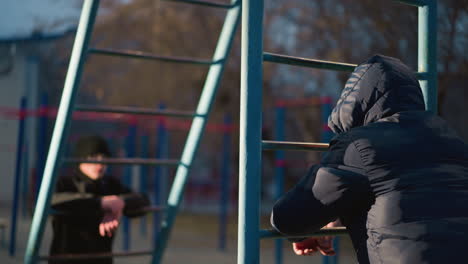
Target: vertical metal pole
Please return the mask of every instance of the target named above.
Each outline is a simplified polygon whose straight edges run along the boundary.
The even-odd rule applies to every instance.
[[[224,24],[213,56],[213,60],[222,62],[210,66],[200,99],[196,111],[197,115],[193,120],[184,148],[181,159],[181,163],[178,167],[168,199],[167,204],[167,214],[166,218],[162,223],[162,227],[159,240],[154,251],[152,264],[160,263],[179,207],[182,200],[182,196],[191,166],[209,115],[211,108],[227,59],[235,34],[240,14],[240,0],[231,0],[235,5],[228,10]]]
[[[166,165],[161,167],[161,172],[159,181],[160,187],[159,186],[160,192],[160,197],[161,197],[159,202],[161,207],[162,205],[164,208],[167,204],[167,202],[166,198],[168,197],[169,175],[169,169]],[[163,122],[164,139],[162,147],[162,152],[161,157],[164,158],[169,158],[170,141],[170,134],[169,127],[166,122]],[[166,120],[167,122],[167,119],[163,119]],[[161,212],[160,215],[162,215]]]
[[[148,166],[143,165],[141,166],[140,167],[140,171],[139,192],[145,194],[149,193],[148,192],[148,182],[149,172],[148,174],[149,169]],[[141,157],[144,158],[148,158],[148,153],[149,139],[148,135],[144,134],[146,135],[141,136]],[[147,217],[146,215],[140,218],[140,235],[144,237],[147,237]]]
[[[161,159],[166,158],[165,146],[169,145],[168,144],[166,136],[166,121],[165,117],[159,117],[157,123],[156,146],[156,158]],[[157,207],[162,205],[163,196],[162,192],[163,188],[164,188],[162,184],[163,180],[163,168],[160,166],[156,166],[154,170],[154,203]],[[159,234],[161,226],[161,213],[157,212],[154,212],[153,217],[153,247],[156,247]],[[166,108],[164,104],[161,103],[158,108],[162,110]]]
[[[275,193],[275,200],[277,200],[283,195],[284,191],[284,184],[285,164],[286,166],[284,151],[280,150],[275,151],[275,168],[276,166],[275,175],[276,188]],[[276,127],[275,136],[276,140],[281,141],[285,141],[285,133],[284,129],[285,123],[285,114],[286,110],[284,105],[278,104],[276,107]],[[275,239],[275,260],[276,264],[280,264],[283,263],[283,246],[282,239]]]
[[[128,134],[126,140],[126,156],[130,158],[135,158],[135,145],[136,141],[137,127],[136,120],[132,120],[128,130]],[[123,251],[129,251],[131,244],[131,231],[130,218],[124,217],[122,222],[123,224]],[[124,180],[124,184],[128,187],[132,187],[133,167],[135,165],[127,165],[125,169]]]
[[[25,139],[24,145],[24,149],[22,167],[22,188],[21,186],[22,192],[22,206],[21,204],[23,218],[26,218],[28,215],[28,208],[30,195],[29,190],[29,143],[27,139]],[[27,133],[27,123],[25,119],[25,133]]]
[[[74,99],[81,77],[84,60],[99,4],[99,0],[85,0],[80,18],[70,62],[60,104],[55,124],[41,186],[32,223],[28,242],[24,260],[24,264],[30,264],[35,263],[42,238],[47,217],[52,193],[55,185],[60,156],[64,145],[63,142],[67,131],[74,104]]]
[[[426,0],[427,5],[419,7],[418,20],[419,18],[418,27],[419,27],[418,34],[418,71],[424,73],[424,78],[420,82],[426,105],[426,110],[437,113],[437,99],[438,95],[437,88],[437,0]]]
[[[46,151],[47,126],[48,105],[48,101],[47,94],[43,93],[41,97],[41,102],[39,108],[39,116],[37,142],[37,149],[36,168],[35,181],[34,200],[37,201],[37,199],[44,171]]]
[[[247,0],[243,3],[242,22],[241,78],[240,113],[239,185],[238,242],[238,264],[255,264],[259,263],[259,250],[260,246],[259,237],[260,184],[261,174],[261,156],[262,98],[262,79],[263,73],[262,64],[263,46],[262,42],[263,34],[263,0]]]
[[[333,261],[332,263],[334,264],[338,264],[339,263],[340,249],[340,237],[338,236],[333,239],[333,247],[335,250],[335,255],[331,257]]]
[[[330,97],[326,96],[320,98],[321,116],[322,130],[321,137],[321,142],[329,143],[333,136],[333,132],[331,130],[328,126],[328,119],[332,111],[332,103]],[[333,256],[322,256],[322,263],[327,264],[331,263],[334,264],[338,264],[339,250],[339,236],[333,238],[333,246],[335,250],[336,254]]]
[[[16,233],[18,208],[20,196],[19,194],[20,192],[21,172],[23,152],[24,134],[26,110],[27,102],[25,97],[22,97],[20,104],[19,127],[18,129],[17,148],[14,185],[13,200],[13,204],[11,214],[10,244],[9,251],[9,256],[14,256],[16,251]]]
[[[222,252],[226,250],[226,239],[228,216],[229,207],[230,185],[230,177],[231,173],[230,166],[231,142],[232,128],[232,121],[229,115],[227,113],[224,118],[223,135],[223,152],[221,168],[220,195],[220,204],[219,227],[219,248]]]
[[[28,214],[29,200],[30,196],[29,189],[29,147],[28,137],[31,133],[28,133],[28,116],[29,118],[28,109],[28,104],[30,104],[30,100],[26,105],[24,119],[24,143],[22,160],[21,169],[21,211],[24,219]],[[26,99],[27,101],[27,96]]]
[[[29,144],[28,140],[31,135],[36,135],[36,128],[33,127],[32,119],[28,119],[30,115],[27,110],[29,108],[35,108],[37,101],[37,70],[36,66],[38,65],[38,59],[34,56],[27,56],[26,72],[25,76],[26,82],[26,88],[24,92],[26,99],[28,102],[25,110],[26,112],[24,126],[24,143],[22,161],[22,168],[21,176],[22,180],[21,185],[21,207],[23,219],[29,216],[28,213],[30,198],[36,199],[34,194],[30,196],[29,187],[29,172],[30,160],[29,155],[31,154],[29,150]],[[37,135],[35,139],[37,142]],[[32,129],[30,129],[30,125]]]

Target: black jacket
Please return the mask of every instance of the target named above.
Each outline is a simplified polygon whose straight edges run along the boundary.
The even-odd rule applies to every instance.
[[[103,253],[112,251],[112,244],[113,238],[105,237],[100,237],[98,226],[103,216],[103,212],[101,206],[101,197],[108,195],[118,195],[125,201],[124,216],[133,217],[143,215],[142,208],[149,205],[148,199],[144,196],[133,192],[122,184],[118,179],[108,176],[102,178],[94,181],[77,171],[74,175],[66,177],[60,177],[56,185],[56,191],[52,198],[52,209],[56,212],[53,217],[52,223],[53,229],[53,239],[49,254],[52,255],[94,253]],[[64,262],[62,261],[56,263],[112,263],[112,259],[93,259]],[[48,263],[55,263],[53,260]]]
[[[417,80],[412,72],[398,60],[382,56],[375,56],[355,69],[347,83],[338,102],[329,119],[329,126],[338,135],[331,141],[329,150],[322,159],[320,164],[311,168],[308,174],[289,192],[275,204],[272,214],[272,225],[283,234],[299,235],[315,231],[338,217],[348,229],[360,263],[454,263],[467,258],[465,250],[468,244],[468,147],[456,135],[441,118],[424,111],[423,97]]]

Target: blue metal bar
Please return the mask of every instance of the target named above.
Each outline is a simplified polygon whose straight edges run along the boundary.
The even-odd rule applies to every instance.
[[[149,206],[136,210],[130,212],[134,213],[140,213],[144,214],[145,213],[156,212],[160,212],[165,210],[167,209],[165,207],[157,206],[152,205],[154,206]],[[49,211],[49,215],[54,216],[59,215],[64,216],[62,215],[73,216],[81,217],[81,215],[79,214],[74,213],[70,211],[59,211],[51,209]]]
[[[25,121],[25,132],[24,153],[23,157],[22,168],[21,199],[21,203],[22,215],[24,219],[29,218],[29,210],[31,205],[30,203],[31,199],[35,199],[36,197],[34,193],[35,190],[33,186],[33,190],[30,193],[30,179],[29,169],[30,163],[30,155],[34,157],[30,151],[30,141],[28,142],[30,136],[35,134],[36,138],[31,141],[36,143],[37,148],[37,140],[38,138],[36,133],[37,127],[28,127],[31,126],[27,123],[31,123],[32,117],[26,114]],[[36,99],[36,93],[38,92],[36,88],[37,82],[37,75],[34,66],[39,65],[39,59],[35,56],[27,55],[26,74],[26,88],[24,92],[26,98],[32,98]],[[27,108],[29,108],[34,105],[35,106],[37,102],[31,103],[32,100],[29,100]],[[33,179],[31,182],[35,182]]]
[[[202,117],[195,117],[192,123],[184,149],[182,154],[181,163],[177,169],[176,175],[168,199],[168,210],[166,219],[163,222],[159,242],[155,249],[152,263],[156,264],[161,262],[163,254],[165,248],[182,199],[182,196],[191,166],[208,118]],[[232,45],[240,14],[240,5],[228,10],[224,24],[220,35],[216,49],[213,56],[213,61],[225,62],[226,61]],[[200,115],[207,116],[211,109],[214,99],[226,63],[219,63],[210,66],[200,99],[197,108],[196,113]]]
[[[263,16],[264,0],[247,0],[243,3],[242,24],[241,75],[240,117],[239,180],[238,249],[237,264],[248,264],[259,263],[260,234],[259,229],[260,193],[261,163],[261,139],[262,117],[262,87],[263,71],[262,67],[263,55]]]
[[[156,149],[156,158],[164,158],[166,155],[166,148],[164,147],[168,145],[166,134],[167,134],[166,128],[165,119],[161,118],[157,120]],[[154,173],[154,204],[158,206],[162,204],[163,197],[162,192],[162,182],[163,172],[161,167],[156,167]],[[157,241],[161,227],[161,214],[156,212],[153,216],[153,248],[155,248],[157,244]],[[161,110],[165,110],[165,105],[160,103],[159,108]]]
[[[340,237],[335,237],[333,240],[333,247],[335,251],[335,255],[330,257],[333,261],[332,260],[332,264],[337,264],[339,263],[340,251]]]
[[[40,100],[41,100],[39,108],[39,120],[38,124],[37,145],[36,169],[35,180],[34,200],[36,201],[38,196],[43,175],[44,171],[46,152],[47,152],[46,148],[47,128],[47,123],[48,101],[47,94],[43,93]]]
[[[224,118],[223,146],[223,153],[221,166],[220,197],[220,204],[219,227],[219,241],[218,248],[222,251],[226,251],[226,239],[228,216],[230,200],[230,178],[231,172],[230,167],[231,145],[231,139],[232,133],[231,128],[232,122],[230,117],[227,113]]]
[[[107,106],[103,107],[97,106],[77,105],[75,109],[78,111],[95,112],[109,113],[132,114],[144,115],[161,116],[181,117],[188,118],[192,118],[198,114],[191,112],[186,111],[166,110],[158,110],[142,108],[130,107],[117,107]]]
[[[352,72],[357,65],[355,64],[344,63],[320,60],[303,58],[283,55],[264,52],[263,55],[263,59],[264,61],[291,65],[322,69],[340,71],[347,71]]]
[[[137,128],[136,123],[132,123],[128,129],[128,134],[126,140],[126,156],[130,158],[134,157],[136,152],[135,150],[136,146],[135,147],[136,142]],[[123,250],[128,251],[131,246],[131,233],[130,218],[124,217],[122,222],[123,226]],[[128,165],[125,169],[124,179],[123,180],[124,184],[128,187],[132,187],[133,165]]]
[[[29,143],[27,139],[25,139],[24,146],[24,153],[23,157],[24,161],[22,163],[22,188],[21,186],[22,192],[22,206],[21,204],[23,218],[29,217],[28,214],[28,204],[30,196],[29,187]],[[27,130],[27,120],[25,120],[25,133]]]
[[[269,62],[285,64],[296,66],[299,66],[313,68],[328,70],[341,71],[352,72],[357,65],[358,64],[353,64],[337,62],[328,61],[289,56],[278,54],[269,53],[265,52],[263,56],[264,61]],[[424,72],[416,72],[418,79],[425,79],[426,77]]]
[[[152,205],[154,206],[144,207],[142,210],[142,212],[160,212],[166,210],[166,207],[160,206],[156,206]]]
[[[210,61],[200,59],[180,57],[168,56],[160,56],[149,53],[138,51],[123,50],[105,49],[101,49],[91,48],[88,52],[92,54],[102,55],[109,56],[117,56],[130,58],[152,60],[176,63],[182,63],[200,65],[210,65],[223,63],[224,61],[221,59]]]
[[[11,219],[10,240],[9,255],[14,257],[16,250],[16,232],[17,222],[18,208],[20,196],[21,169],[22,160],[23,154],[24,137],[25,119],[25,113],[27,105],[26,97],[22,97],[20,103],[20,114],[18,131],[17,146],[17,150],[15,170],[14,188],[13,195],[13,205],[11,211]]]
[[[280,150],[301,151],[327,151],[330,144],[326,143],[317,143],[299,142],[277,141],[269,141],[265,140],[263,141],[262,142],[262,146],[263,150]]]
[[[140,168],[140,174],[139,189],[140,193],[147,194],[148,192],[148,182],[149,172],[148,167],[144,166],[143,166],[141,167]],[[149,139],[148,135],[145,135],[141,136],[141,154],[143,158],[148,158],[149,155],[148,150],[149,143]],[[140,235],[144,237],[147,237],[147,216],[144,216],[140,218]]]
[[[274,230],[260,230],[260,234],[259,235],[261,239],[265,239],[286,238],[295,238],[312,237],[329,236],[344,235],[348,234],[348,231],[343,227],[336,227],[332,228],[324,228],[319,230],[319,231],[309,234],[298,235],[290,236],[286,236]]]
[[[332,111],[331,97],[320,97],[321,107],[321,123],[322,125],[321,132],[322,130],[321,139],[322,142],[329,142],[333,136],[333,132],[331,130],[328,126],[328,118]],[[336,254],[332,256],[322,256],[322,264],[338,264],[339,247],[339,237],[335,237],[333,240],[334,249]]]
[[[425,6],[427,4],[427,0],[396,0],[394,1],[409,5],[414,6],[419,6],[417,7]]]
[[[65,158],[62,162],[71,163],[85,163],[83,162],[90,163],[108,164],[117,165],[152,165],[156,166],[161,165],[177,166],[181,164],[178,160],[168,159],[161,159],[139,158],[114,158],[94,159],[72,158]]]
[[[426,73],[422,72],[416,72],[416,76],[418,80],[426,80],[427,78]]]
[[[275,151],[275,179],[276,185],[275,196],[275,200],[280,199],[284,192],[284,186],[285,164],[285,154],[283,150]],[[285,136],[284,125],[285,127],[285,114],[286,110],[284,106],[276,106],[276,123],[275,138],[280,141],[284,140]],[[283,244],[281,239],[275,239],[275,263],[279,264],[283,263]]]
[[[227,8],[225,9],[231,8],[237,5],[240,1],[235,2],[237,3],[231,4],[225,4],[213,2],[204,1],[192,0],[166,0],[164,1],[178,2],[190,4],[205,6],[209,7],[220,8]]]
[[[426,0],[427,4],[426,6],[419,7],[418,18],[418,72],[424,72],[426,76],[425,80],[420,80],[420,82],[426,105],[426,110],[436,113],[438,109],[437,104],[437,95],[438,97],[437,88],[437,0]]]
[[[85,0],[80,18],[66,79],[52,137],[42,182],[30,231],[27,247],[24,260],[24,264],[32,264],[36,262],[37,254],[42,238],[51,198],[54,189],[59,163],[59,157],[61,156],[64,145],[64,139],[67,133],[75,96],[82,72],[82,68],[89,40],[90,40],[93,26],[99,4],[99,0]]]

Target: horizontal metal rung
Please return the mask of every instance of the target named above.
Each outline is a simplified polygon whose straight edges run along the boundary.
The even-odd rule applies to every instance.
[[[263,60],[265,61],[285,64],[315,68],[332,70],[341,71],[347,71],[352,72],[357,65],[358,64],[352,64],[335,62],[319,60],[303,58],[299,57],[288,56],[279,54],[268,53],[264,52],[263,55]]]
[[[139,158],[112,158],[96,159],[74,158],[65,158],[63,161],[67,163],[97,163],[102,164],[125,165],[164,165],[177,166],[181,164],[178,160],[168,159],[161,159]]]
[[[334,227],[332,228],[325,228],[321,229],[318,231],[311,234],[300,235],[294,236],[286,236],[282,234],[281,234],[275,230],[260,230],[260,238],[262,239],[279,238],[297,238],[312,237],[327,236],[331,236],[348,234],[347,228],[343,227]]]
[[[428,79],[428,75],[427,72],[417,72],[415,73],[418,80],[426,80]]]
[[[166,0],[164,1],[179,2],[191,4],[199,5],[203,6],[219,8],[223,8],[228,9],[234,7],[238,5],[239,1],[234,4],[225,4],[213,2],[204,1],[190,0]]]
[[[352,64],[335,62],[304,58],[270,53],[263,53],[263,60],[265,61],[286,64],[297,66],[301,66],[313,68],[325,69],[339,71],[346,71],[353,72],[354,68],[358,66],[357,64]],[[416,72],[417,78],[421,80],[427,78],[425,72]]]
[[[140,211],[145,212],[158,212],[163,211],[167,208],[166,207],[160,206],[148,206],[150,207],[145,207]]]
[[[49,256],[39,256],[39,260],[42,261],[53,260],[59,262],[59,261],[74,260],[81,260],[93,258],[101,258],[99,259],[118,257],[129,257],[149,255],[153,253],[154,252],[150,250],[144,250],[146,251],[141,251],[119,252],[108,253],[80,254],[68,254]]]
[[[91,112],[114,113],[129,114],[148,115],[161,116],[182,117],[186,117],[191,118],[197,116],[201,116],[193,112],[189,112],[172,110],[161,110],[144,108],[126,107],[105,107],[95,106],[81,105],[77,105],[74,110],[81,111]]]
[[[166,208],[167,207],[157,206],[150,206],[137,210],[131,211],[131,213],[147,213],[164,211]],[[49,215],[52,216],[80,216],[80,213],[77,213],[73,211],[59,211],[52,209],[49,210]]]
[[[222,62],[222,60],[216,61],[212,61],[197,59],[181,57],[165,56],[160,56],[149,53],[138,51],[121,50],[107,49],[98,49],[92,48],[87,51],[90,53],[102,55],[127,57],[134,58],[151,60],[155,60],[167,62],[182,63],[201,65],[208,65],[217,64]]]
[[[277,141],[269,141],[265,140],[263,141],[262,142],[262,148],[265,150],[284,150],[305,151],[327,151],[329,147],[329,143],[315,143],[299,142]]]
[[[409,5],[416,6],[423,6],[427,5],[426,1],[422,0],[396,0],[394,1]]]

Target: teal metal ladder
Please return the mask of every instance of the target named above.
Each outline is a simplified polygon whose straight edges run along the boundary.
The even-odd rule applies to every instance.
[[[307,67],[340,71],[352,71],[357,65],[351,64],[301,58],[263,52],[263,0],[244,0],[242,18],[242,43],[240,120],[239,187],[238,240],[238,264],[255,264],[259,263],[260,238],[278,238],[282,236],[271,230],[260,230],[259,223],[260,199],[260,185],[262,150],[272,149],[322,151],[328,147],[318,143],[282,142],[262,141],[261,137],[262,117],[262,89],[263,61],[288,64]],[[418,7],[419,24],[418,41],[418,74],[427,109],[433,112],[437,112],[437,93],[436,36],[437,32],[436,25],[437,14],[436,9],[436,0],[396,0],[402,3]],[[324,229],[309,236],[343,234],[345,229]]]
[[[193,119],[189,133],[180,160],[166,160],[131,158],[108,159],[101,163],[124,164],[160,165],[168,165],[177,166],[177,170],[167,202],[166,217],[162,222],[159,238],[154,249],[149,251],[128,252],[108,254],[102,254],[96,257],[153,255],[152,263],[156,264],[161,262],[182,198],[183,193],[190,169],[208,118],[231,47],[240,17],[241,0],[232,0],[230,4],[225,4],[195,0],[166,0],[223,9],[227,10],[225,19],[212,60],[206,60],[187,58],[160,56],[137,51],[123,51],[108,49],[96,49],[88,47],[91,37],[100,0],[84,0],[68,70],[48,154],[43,177],[29,236],[24,263],[29,264],[48,259],[48,257],[39,257],[38,254],[50,208],[50,202],[56,181],[58,169],[62,161],[80,162],[80,160],[62,159],[64,144],[69,128],[71,115],[74,110],[85,111],[93,111],[150,115],[161,115]],[[209,66],[208,72],[197,108],[193,113],[181,111],[162,110],[122,107],[114,107],[110,108],[83,106],[75,107],[75,96],[78,89],[86,57],[93,54],[118,56],[176,63],[186,63]],[[92,256],[88,254],[79,257],[83,259]]]

